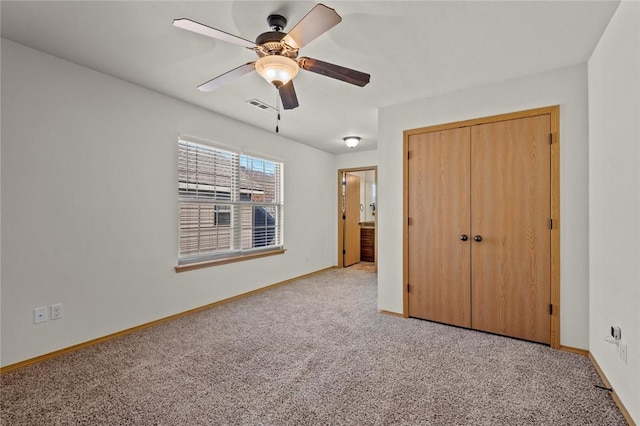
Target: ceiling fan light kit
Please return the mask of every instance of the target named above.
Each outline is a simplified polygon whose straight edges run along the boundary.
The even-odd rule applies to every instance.
[[[255,64],[255,68],[259,75],[265,79],[268,82],[279,88],[281,86],[286,84],[297,75],[299,68],[298,64],[293,60],[285,56],[277,55],[270,55],[268,56],[264,56],[257,60]]]
[[[272,14],[268,16],[267,22],[272,30],[259,35],[254,43],[250,41],[186,18],[174,19],[173,26],[226,42],[236,44],[255,51],[260,59],[240,66],[222,74],[198,86],[199,90],[209,92],[217,89],[233,80],[254,70],[268,82],[277,88],[285,110],[295,108],[299,106],[292,79],[298,74],[299,68],[362,87],[369,83],[370,75],[365,73],[333,64],[306,57],[298,58],[299,49],[315,39],[342,21],[342,19],[335,10],[322,4],[316,4],[287,34],[280,31],[288,24],[285,16]]]

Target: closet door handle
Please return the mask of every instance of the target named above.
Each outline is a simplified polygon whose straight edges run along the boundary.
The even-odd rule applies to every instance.
[[[481,235],[476,235],[475,237],[474,235],[474,240],[477,242],[481,242],[483,239]]]
[[[462,241],[466,241],[468,240],[468,236],[466,234],[462,234],[461,236],[460,234],[460,240]]]

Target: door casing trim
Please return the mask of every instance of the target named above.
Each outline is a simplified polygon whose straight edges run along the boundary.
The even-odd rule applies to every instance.
[[[377,166],[365,166],[363,167],[338,169],[337,176],[337,217],[338,239],[337,262],[337,268],[344,268],[344,262],[342,253],[344,249],[344,230],[342,224],[342,210],[341,206],[342,200],[342,177],[343,173],[352,172],[368,171],[373,170],[375,173],[376,188],[378,181],[378,170]],[[378,245],[378,237],[377,216],[376,214],[374,221],[376,225],[375,228],[374,250],[375,260],[375,270],[377,273]],[[379,210],[377,206],[375,210]]]

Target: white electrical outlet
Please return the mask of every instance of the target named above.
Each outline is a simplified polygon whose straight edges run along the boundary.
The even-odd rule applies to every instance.
[[[63,305],[64,304],[60,303],[59,304],[55,304],[50,306],[50,319],[53,320],[62,318],[63,314]]]
[[[34,323],[37,324],[48,321],[48,311],[46,307],[40,307],[34,309]]]
[[[625,364],[627,363],[627,344],[623,343],[621,343],[620,346],[620,357]]]

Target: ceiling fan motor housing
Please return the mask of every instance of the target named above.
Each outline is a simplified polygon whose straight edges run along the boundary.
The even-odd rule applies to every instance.
[[[271,31],[260,34],[256,39],[256,43],[260,48],[256,49],[256,53],[261,57],[271,55],[280,55],[295,59],[298,53],[297,50],[287,49],[281,41],[286,35],[285,33],[278,31]]]
[[[267,22],[270,28],[275,32],[279,32],[283,30],[286,26],[287,24],[287,20],[284,16],[277,14],[272,14],[267,17]]]

